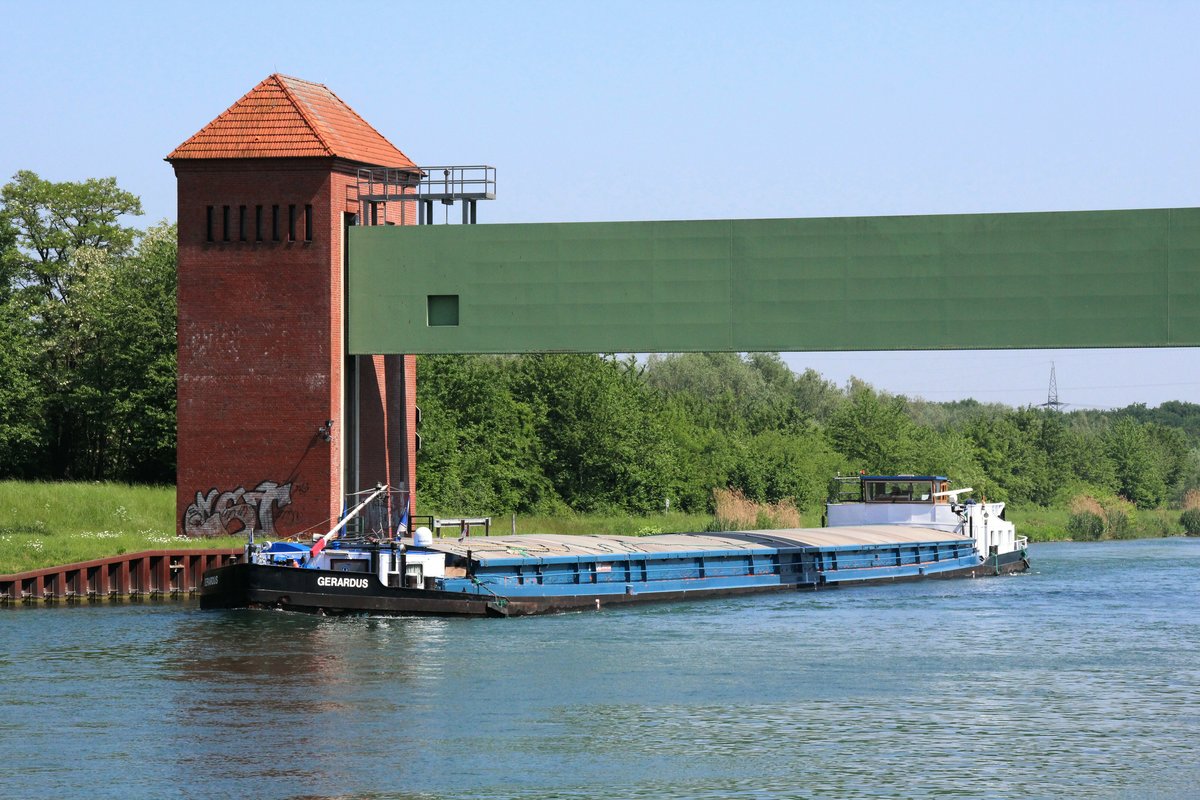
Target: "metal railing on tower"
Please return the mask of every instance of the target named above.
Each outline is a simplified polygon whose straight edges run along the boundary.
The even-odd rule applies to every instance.
[[[496,199],[496,168],[488,165],[468,166],[429,166],[404,169],[372,168],[359,168],[357,175],[357,191],[360,208],[360,225],[398,224],[393,220],[388,218],[387,204],[401,203],[400,222],[405,221],[406,204],[415,202],[417,211],[417,224],[434,224],[434,203],[448,207],[445,219],[449,223],[449,207],[460,203],[462,224],[476,224],[477,201]]]

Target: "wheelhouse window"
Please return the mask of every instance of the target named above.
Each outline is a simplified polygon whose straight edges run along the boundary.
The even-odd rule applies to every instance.
[[[883,480],[871,481],[864,481],[864,501],[870,503],[893,503],[904,502],[933,503],[936,483],[928,480]]]

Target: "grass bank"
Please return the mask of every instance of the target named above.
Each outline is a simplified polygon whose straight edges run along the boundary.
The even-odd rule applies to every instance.
[[[134,486],[110,483],[56,483],[0,481],[0,575],[151,549],[237,547],[245,541],[241,536],[202,540],[180,538],[175,535],[175,487]]]

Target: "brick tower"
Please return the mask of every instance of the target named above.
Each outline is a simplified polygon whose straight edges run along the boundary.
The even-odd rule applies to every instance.
[[[345,495],[378,482],[409,491],[415,486],[415,359],[411,356],[347,357],[345,346],[346,229],[359,210],[355,176],[364,167],[417,171],[412,162],[325,86],[277,74],[268,77],[166,157],[178,179],[178,433],[177,528],[185,535],[218,535],[248,530],[271,538],[324,529],[342,510]],[[387,224],[411,223],[397,203]]]

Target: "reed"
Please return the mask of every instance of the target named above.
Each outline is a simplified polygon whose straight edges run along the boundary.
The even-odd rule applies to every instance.
[[[715,515],[709,530],[717,531],[797,528],[803,526],[801,515],[792,500],[786,498],[776,503],[762,503],[746,497],[739,489],[716,489],[713,493]]]

